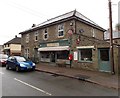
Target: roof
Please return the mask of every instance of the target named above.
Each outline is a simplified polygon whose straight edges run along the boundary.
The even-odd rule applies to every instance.
[[[4,44],[4,45],[9,44],[21,44],[21,38],[20,37],[16,37],[11,40],[5,43]]]
[[[44,22],[37,25],[36,26],[22,32],[19,33],[22,34],[29,31],[34,30],[38,28],[42,27],[46,25],[54,23],[61,20],[67,19],[71,18],[70,19],[74,18],[78,19],[78,20],[90,25],[91,25],[103,31],[107,31],[94,22],[80,13],[77,11],[75,10],[64,14],[50,19]]]

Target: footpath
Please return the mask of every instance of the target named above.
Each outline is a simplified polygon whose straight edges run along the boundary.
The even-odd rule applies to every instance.
[[[37,64],[36,66],[36,70],[39,71],[43,72],[50,73],[60,76],[63,76],[76,79],[92,83],[100,85],[105,87],[117,89],[117,90],[119,89],[119,85],[118,85],[120,77],[120,76],[116,75],[112,75],[109,73],[97,72],[93,71],[83,70],[73,68],[65,67],[61,67],[49,65],[42,63],[41,64]]]

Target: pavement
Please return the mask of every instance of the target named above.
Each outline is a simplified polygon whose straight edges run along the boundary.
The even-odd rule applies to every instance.
[[[93,71],[83,70],[74,68],[66,67],[62,67],[54,66],[50,64],[42,63],[40,63],[36,65],[36,70],[39,71],[43,72],[50,73],[61,76],[63,76],[76,79],[92,83],[100,85],[105,87],[117,89],[118,90],[120,88],[118,84],[118,79],[120,79],[120,76],[116,75],[112,75],[109,73],[101,72]]]

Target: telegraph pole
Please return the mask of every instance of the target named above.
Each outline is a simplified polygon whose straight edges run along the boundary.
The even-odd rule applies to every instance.
[[[111,0],[108,0],[109,4],[108,2],[109,8],[109,24],[110,38],[110,54],[111,68],[111,73],[112,75],[115,74],[114,65],[114,55],[113,51],[114,53],[113,48],[113,35],[112,30],[113,32],[112,27],[112,13]]]

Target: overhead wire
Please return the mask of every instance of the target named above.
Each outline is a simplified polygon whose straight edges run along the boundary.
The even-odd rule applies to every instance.
[[[47,20],[48,16],[42,13],[41,13],[38,11],[32,9],[24,6],[16,3],[14,2],[8,1],[10,2],[7,1],[6,3],[10,6],[11,6],[20,10],[27,13],[40,18],[45,19]]]

